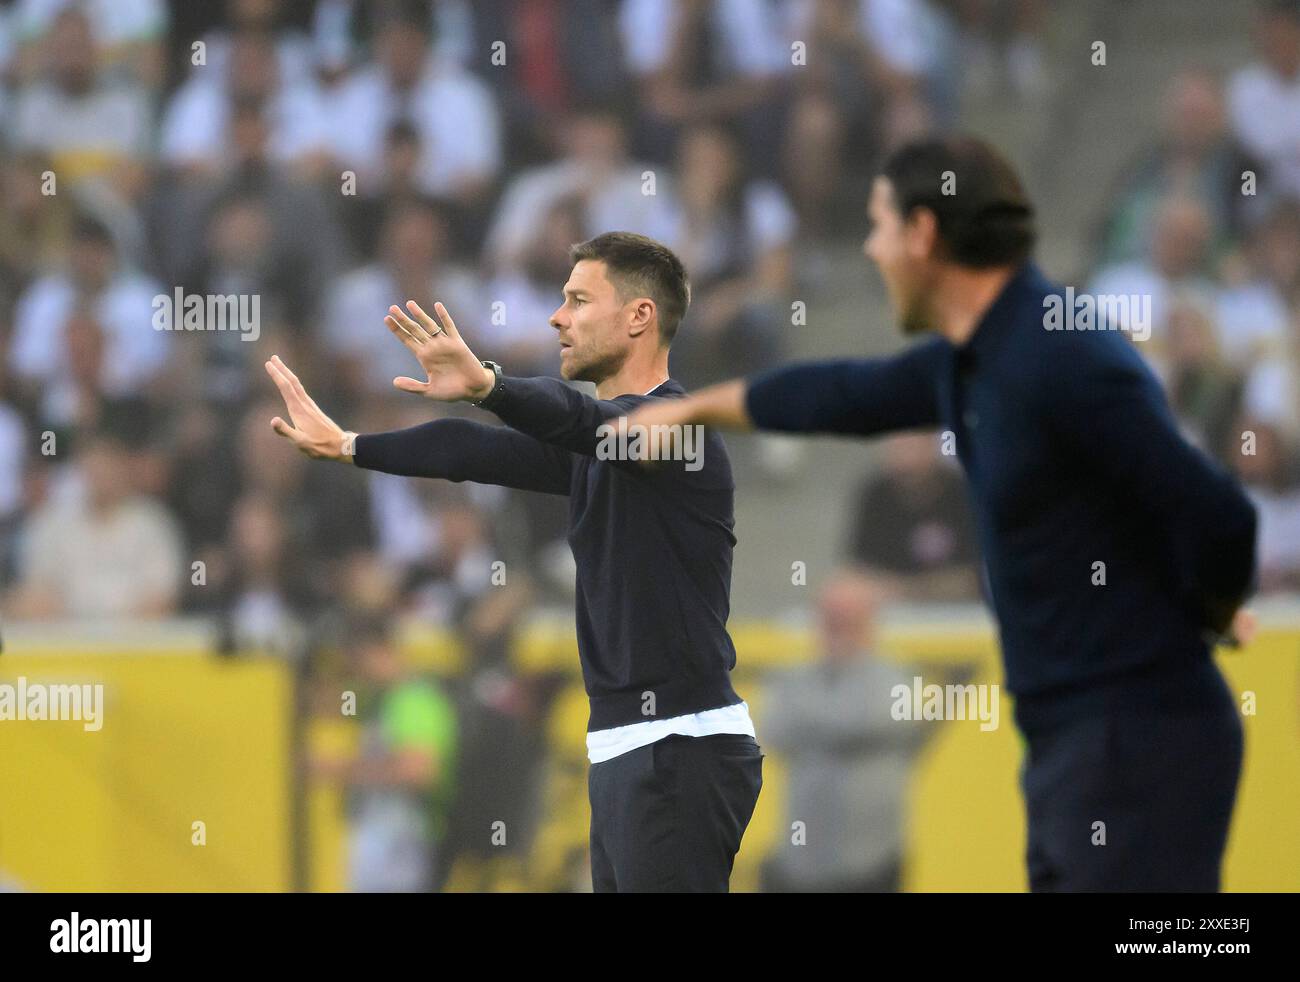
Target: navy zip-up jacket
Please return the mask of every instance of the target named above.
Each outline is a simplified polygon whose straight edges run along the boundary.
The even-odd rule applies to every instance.
[[[358,466],[394,474],[476,482],[569,496],[569,543],[576,561],[576,621],[579,656],[591,708],[589,731],[698,712],[740,703],[729,678],[737,657],[727,629],[734,537],[734,483],[725,446],[717,433],[706,432],[696,471],[684,461],[664,462],[653,470],[631,460],[600,459],[601,424],[627,414],[652,397],[681,397],[684,388],[670,379],[647,395],[623,395],[611,400],[595,400],[554,378],[500,378],[482,406],[496,413],[510,428],[450,417],[389,433],[359,435],[353,457]]]
[[[968,479],[990,597],[999,624],[1007,688],[1016,698],[1016,718],[1025,729],[1115,706],[1187,708],[1222,701],[1223,685],[1210,658],[1206,630],[1222,632],[1252,586],[1256,514],[1236,480],[1182,439],[1159,384],[1133,343],[1119,330],[1047,330],[1045,298],[1063,293],[1029,262],[1017,270],[963,346],[935,337],[892,357],[815,363],[776,370],[751,380],[746,409],[761,429],[862,435],[937,426],[954,434],[956,452]]]

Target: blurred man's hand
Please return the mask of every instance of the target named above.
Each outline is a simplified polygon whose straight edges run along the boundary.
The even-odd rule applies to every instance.
[[[639,426],[649,429],[655,427],[678,427],[695,423],[696,405],[689,396],[684,398],[663,398],[648,400],[627,415],[629,431],[634,427]]]
[[[1258,628],[1258,620],[1253,611],[1243,607],[1237,610],[1231,623],[1226,639],[1227,643],[1234,647],[1241,647],[1249,644],[1257,634]]]

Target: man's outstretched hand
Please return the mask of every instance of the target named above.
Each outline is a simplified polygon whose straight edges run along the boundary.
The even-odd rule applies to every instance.
[[[1223,640],[1227,646],[1237,648],[1246,646],[1255,638],[1258,632],[1258,619],[1256,614],[1250,609],[1243,607],[1236,611],[1228,631]]]
[[[641,426],[645,427],[699,425],[734,431],[748,431],[754,428],[745,406],[746,384],[745,380],[733,380],[713,385],[683,398],[655,399],[644,402],[628,416],[628,427]]]
[[[435,303],[437,323],[424,312],[415,301],[407,301],[408,312],[395,305],[391,306],[384,322],[391,332],[414,353],[429,378],[425,383],[405,376],[394,379],[394,387],[439,401],[481,401],[495,385],[495,373],[485,368],[461,338],[449,313],[441,303]]]
[[[284,398],[291,425],[278,415],[271,420],[271,428],[279,434],[291,440],[300,451],[312,458],[351,461],[351,454],[344,452],[345,431],[324,414],[307,393],[298,378],[276,354],[264,365]]]

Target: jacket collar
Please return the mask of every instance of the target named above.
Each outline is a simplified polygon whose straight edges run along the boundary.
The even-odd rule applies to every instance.
[[[1014,326],[1017,319],[1017,314],[1023,315],[1022,305],[1026,298],[1051,290],[1037,264],[1032,261],[1026,261],[1015,271],[994,300],[981,317],[974,331],[964,344],[954,346],[962,362],[973,362],[996,349],[999,343]]]

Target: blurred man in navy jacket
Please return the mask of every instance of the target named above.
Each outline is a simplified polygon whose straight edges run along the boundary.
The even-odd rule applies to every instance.
[[[702,423],[725,428],[864,435],[939,426],[949,433],[968,480],[992,606],[999,622],[1006,681],[1028,749],[1020,777],[1029,815],[1028,867],[1031,890],[1217,890],[1242,758],[1242,729],[1234,699],[1210,655],[1215,640],[1248,632],[1250,619],[1240,606],[1252,587],[1256,515],[1237,482],[1181,438],[1162,392],[1132,340],[1096,311],[1045,278],[1030,258],[1035,236],[1033,210],[1012,167],[988,145],[965,137],[916,142],[897,151],[873,185],[866,254],[879,268],[905,334],[936,334],[891,357],[798,365],[704,390],[684,400],[645,407],[629,417],[629,425]]]

